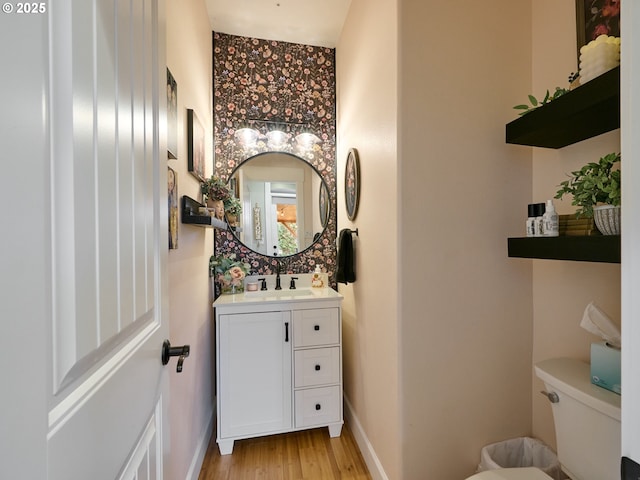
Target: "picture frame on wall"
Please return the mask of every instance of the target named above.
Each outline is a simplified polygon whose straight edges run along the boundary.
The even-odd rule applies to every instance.
[[[591,41],[603,34],[616,37],[620,36],[620,0],[576,0],[577,51],[579,59],[580,53],[580,49]]]
[[[167,67],[167,153],[169,159],[177,159],[178,150],[177,129],[178,122],[177,119],[177,84],[169,69]]]
[[[168,193],[168,240],[169,249],[178,249],[178,188],[177,173],[170,167],[168,167],[167,177]]]
[[[187,130],[188,162],[188,171],[197,178],[201,182],[205,182],[205,133],[204,128],[193,109],[187,109]]]
[[[359,156],[357,151],[355,148],[351,148],[348,153],[345,169],[345,201],[348,219],[353,221],[356,217],[358,211],[360,191],[360,169]]]
[[[319,201],[318,201],[321,226],[326,229],[329,217],[329,193],[325,182],[321,180],[319,191]]]
[[[229,188],[232,194],[235,198],[239,198],[239,184],[238,179],[235,175],[234,177],[230,178],[228,182],[229,184]]]

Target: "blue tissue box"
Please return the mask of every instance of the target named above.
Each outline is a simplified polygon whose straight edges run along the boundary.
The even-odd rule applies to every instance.
[[[621,351],[606,344],[606,342],[591,343],[591,382],[594,384],[614,392],[621,395]]]

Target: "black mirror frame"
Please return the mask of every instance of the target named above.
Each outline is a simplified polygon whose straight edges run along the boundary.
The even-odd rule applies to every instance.
[[[227,183],[231,188],[230,183],[237,171],[248,162],[259,157],[269,154],[280,154],[288,156],[303,163],[312,169],[321,181],[320,196],[324,192],[326,195],[326,217],[322,217],[322,204],[321,206],[320,217],[323,229],[319,232],[315,234],[313,240],[310,245],[294,254],[283,256],[270,255],[265,253],[255,251],[241,241],[235,231],[231,229],[233,235],[237,242],[253,253],[270,259],[277,258],[294,258],[313,248],[320,240],[323,236],[328,227],[331,210],[331,204],[328,186],[326,181],[316,167],[304,159],[292,153],[281,151],[265,151],[249,157],[244,160],[232,169],[229,175]]]

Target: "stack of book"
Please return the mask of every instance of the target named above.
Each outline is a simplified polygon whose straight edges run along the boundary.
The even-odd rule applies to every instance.
[[[582,217],[578,219],[575,214],[570,214],[568,215],[559,215],[559,235],[564,236],[585,236],[600,235],[600,234],[595,225],[593,218],[588,218]]]

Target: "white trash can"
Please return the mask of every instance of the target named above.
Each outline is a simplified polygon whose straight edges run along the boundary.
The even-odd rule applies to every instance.
[[[551,448],[539,440],[527,437],[521,437],[503,441],[488,445],[482,448],[480,463],[478,467],[478,472],[503,468],[535,467],[541,470],[551,477],[556,480],[564,480],[566,477],[562,471],[558,458]]]

